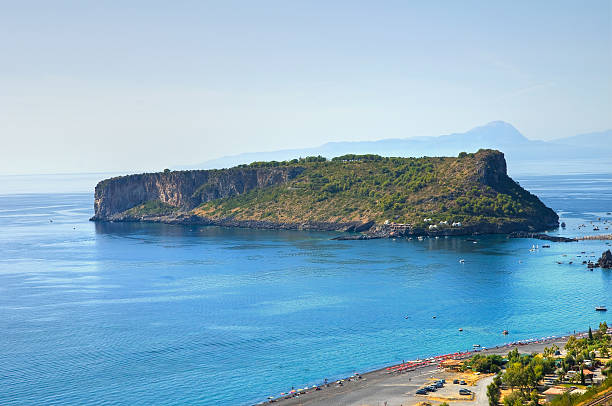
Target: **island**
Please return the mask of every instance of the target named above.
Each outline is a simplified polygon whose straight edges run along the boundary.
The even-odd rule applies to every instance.
[[[504,154],[500,151],[482,149],[475,153],[461,153],[456,157],[433,157],[411,158],[348,154],[330,159],[319,156],[295,159],[288,161],[255,162],[226,169],[175,171],[120,176],[101,181],[96,185],[93,221],[154,222],[268,229],[288,229],[353,232],[350,238],[364,239],[390,237],[458,235],[541,231],[558,227],[558,215],[508,176]]]

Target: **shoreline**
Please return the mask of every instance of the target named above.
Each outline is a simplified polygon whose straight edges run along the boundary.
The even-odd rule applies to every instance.
[[[555,335],[539,338],[525,339],[472,351],[437,355],[420,360],[414,360],[395,364],[362,373],[356,373],[348,377],[304,388],[296,389],[273,396],[269,396],[267,400],[261,401],[255,405],[269,404],[318,406],[328,404],[356,405],[360,404],[366,405],[371,403],[363,402],[364,398],[386,397],[373,402],[386,402],[390,398],[407,398],[402,405],[411,404],[410,397],[415,404],[418,400],[414,394],[414,389],[424,384],[434,374],[441,373],[440,362],[447,359],[465,360],[476,354],[495,354],[504,355],[516,347],[522,353],[541,352],[544,347],[554,344],[562,348],[571,335],[580,338],[587,335],[582,331],[559,336]],[[387,403],[390,406],[396,403]]]
[[[138,217],[124,216],[99,217],[95,215],[88,220],[97,223],[143,223],[197,226],[209,226],[263,230],[282,230],[305,231],[337,232],[341,234],[331,238],[333,240],[342,241],[402,238],[432,238],[455,237],[470,237],[488,235],[505,235],[509,238],[527,238],[544,239],[557,242],[577,241],[576,240],[539,233],[558,228],[559,224],[540,225],[536,227],[519,223],[506,223],[500,224],[486,223],[466,225],[459,228],[450,227],[437,230],[428,230],[417,227],[398,231],[386,224],[377,224],[372,221],[329,222],[321,221],[289,222],[280,222],[264,220],[239,220],[232,218],[212,218],[200,216],[189,213],[182,213],[169,215],[146,215]]]

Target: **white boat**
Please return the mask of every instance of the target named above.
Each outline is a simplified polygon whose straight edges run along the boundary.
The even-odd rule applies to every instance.
[[[598,306],[594,308],[596,309],[594,310],[599,311],[607,311],[607,308],[604,306]]]

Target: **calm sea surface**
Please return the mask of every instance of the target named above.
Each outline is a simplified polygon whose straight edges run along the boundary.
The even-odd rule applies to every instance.
[[[409,359],[471,348],[473,343],[490,346],[521,339],[561,334],[612,320],[611,316],[593,311],[600,303],[612,308],[612,271],[587,271],[581,260],[597,258],[608,246],[605,241],[558,243],[530,252],[532,245],[546,242],[493,236],[477,237],[477,243],[461,238],[414,240],[330,241],[334,233],[267,231],[141,224],[96,224],[88,222],[93,206],[91,193],[66,194],[0,194],[0,404],[180,404],[237,405],[254,403],[291,389]],[[590,220],[598,223],[602,233],[612,210],[612,175],[583,175],[577,176],[521,178],[521,184],[559,212],[568,226],[565,235],[591,234]],[[575,229],[584,222],[590,227]],[[500,332],[509,329],[508,338]]]

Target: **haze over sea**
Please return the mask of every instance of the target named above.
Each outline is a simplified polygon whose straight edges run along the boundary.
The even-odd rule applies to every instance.
[[[596,260],[610,242],[550,243],[551,248],[528,249],[544,241],[478,235],[476,244],[463,237],[411,240],[331,241],[335,233],[230,229],[149,224],[91,223],[93,191],[35,194],[18,189],[25,179],[4,177],[2,181],[16,187],[3,189],[0,206],[0,404],[191,404],[222,405],[251,404],[285,391],[404,360],[471,348],[473,344],[491,346],[527,338],[558,335],[612,321],[609,315],[593,311],[596,305],[612,306],[612,271],[604,270],[587,271],[581,260]],[[591,226],[577,231],[577,225],[596,221],[604,233],[612,216],[612,174],[522,177],[520,184],[537,195],[567,223],[567,230],[551,230],[552,235],[592,235]],[[500,334],[503,329],[511,331],[507,338]],[[47,177],[30,181],[48,183]]]

